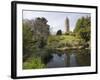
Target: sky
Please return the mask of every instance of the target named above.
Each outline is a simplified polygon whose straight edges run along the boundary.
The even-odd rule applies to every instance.
[[[69,19],[70,32],[71,31],[73,31],[75,27],[76,23],[78,19],[84,16],[84,17],[91,16],[91,14],[87,13],[78,13],[64,12],[54,12],[48,11],[50,12],[42,11],[33,11],[29,10],[31,11],[27,10],[24,10],[23,13],[23,19],[30,19],[28,20],[35,19],[37,17],[44,17],[48,20],[47,24],[50,25],[50,28],[53,33],[55,33],[59,30],[62,30],[62,32],[65,32],[66,27],[65,26],[65,22],[67,16]]]

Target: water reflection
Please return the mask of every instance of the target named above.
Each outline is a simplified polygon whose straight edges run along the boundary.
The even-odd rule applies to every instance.
[[[75,54],[71,54],[70,57],[70,66],[75,67],[73,66],[78,66],[77,60],[76,59],[76,55]]]
[[[52,53],[52,58],[50,60],[47,64],[47,68],[51,68],[62,67],[71,67],[84,66],[90,66],[90,50],[83,50],[77,51],[73,50],[75,51],[68,51],[65,53],[66,52],[62,53],[58,54],[59,53]]]
[[[54,53],[53,55],[52,53],[53,57],[50,61],[49,63],[48,61],[47,67],[49,68],[50,67],[51,68],[56,67],[54,68],[59,67],[65,67],[64,58],[65,57],[67,57],[62,55],[60,56],[58,55]]]

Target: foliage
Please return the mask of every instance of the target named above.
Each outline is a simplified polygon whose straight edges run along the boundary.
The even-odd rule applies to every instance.
[[[24,20],[23,23],[23,57],[24,59],[22,60],[25,60],[34,53],[35,55],[34,51],[35,51],[39,48],[43,48],[46,44],[49,33],[49,25],[46,23],[48,22],[43,16],[42,18],[38,17],[36,19],[32,20]]]
[[[49,29],[49,25],[46,23],[48,22],[46,18],[42,17],[43,18],[37,17],[34,21],[34,22],[32,26],[33,35],[35,39],[37,42],[37,44],[39,48],[43,48],[46,44],[46,41],[50,32]]]
[[[62,31],[60,30],[58,30],[56,34],[57,35],[62,35]]]
[[[65,35],[69,35],[69,32],[66,32]]]
[[[81,39],[74,37],[76,36],[67,35],[63,35],[59,36],[53,35],[55,36],[49,36],[48,39],[47,46],[50,48],[56,48],[69,47],[83,45],[84,43],[85,42]]]
[[[29,56],[30,56],[30,54],[32,51],[32,34],[31,29],[29,25],[24,23],[23,26],[23,57],[24,59]]]
[[[69,31],[70,32],[65,32],[64,35],[66,35],[69,36],[67,35],[72,36],[76,36],[75,32]]]
[[[46,66],[44,65],[46,64],[42,63],[41,58],[38,57],[34,58],[36,57],[32,58],[32,59],[28,61],[23,63],[23,69],[31,69],[44,68]]]
[[[63,49],[61,50],[69,49],[73,48],[76,49],[76,47],[87,47],[87,48],[89,47],[90,39],[90,25],[91,27],[90,17],[83,17],[78,20],[76,24],[76,26],[74,30],[74,32],[69,31],[68,33],[62,34],[62,31],[60,30],[57,31],[56,35],[51,35],[50,32],[49,27],[51,27],[47,24],[48,20],[46,18],[42,17],[37,17],[36,19],[32,20],[27,20],[23,22],[23,69],[31,69],[42,68],[46,67],[47,62],[52,58],[52,54],[51,56],[52,51],[54,51],[58,49]]]
[[[90,34],[91,30],[90,32],[91,28],[90,30],[91,22],[91,18],[89,17],[83,17],[79,19],[78,20],[76,24],[76,28],[75,26],[74,32],[78,35],[77,36],[85,40],[86,42],[90,40]]]
[[[90,30],[86,29],[80,29],[79,33],[80,37],[86,41],[86,42],[90,40]]]

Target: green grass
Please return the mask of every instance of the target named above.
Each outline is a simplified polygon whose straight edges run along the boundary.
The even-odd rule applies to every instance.
[[[56,35],[52,35],[54,36],[49,36],[48,41],[47,43],[49,47],[53,48],[64,47],[69,47],[76,46],[76,43],[78,45],[83,42],[82,41],[82,40],[74,36],[68,35],[58,35],[60,36]]]
[[[59,36],[49,36],[49,38],[48,39],[52,41],[59,41],[64,42],[68,41],[68,42],[76,40],[80,40],[79,39],[73,36],[67,35],[63,35]]]

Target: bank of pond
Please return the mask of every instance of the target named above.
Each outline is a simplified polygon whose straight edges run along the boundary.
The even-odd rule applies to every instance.
[[[91,60],[90,60],[91,58],[90,49],[66,49],[62,50],[61,48],[61,50],[57,49],[53,50],[39,49],[35,51],[34,51],[31,56],[27,58],[27,59],[23,61],[23,69],[39,69],[43,68],[41,69],[46,68],[53,68],[68,67],[79,67],[90,66],[91,64]]]

